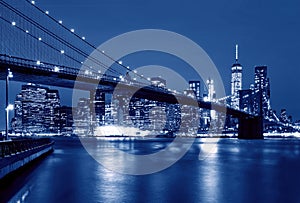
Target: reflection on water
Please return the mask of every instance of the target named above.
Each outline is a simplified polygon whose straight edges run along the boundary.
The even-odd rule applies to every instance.
[[[138,176],[120,174],[109,170],[100,165],[85,151],[79,140],[57,138],[55,152],[39,163],[28,173],[21,174],[19,178],[25,181],[15,181],[8,185],[5,191],[0,191],[0,198],[5,200],[9,199],[13,202],[151,202],[155,201],[164,202],[300,202],[299,190],[300,186],[300,140],[294,139],[245,140],[229,139],[222,139],[217,142],[207,139],[197,139],[184,157],[175,164],[160,172],[148,175]],[[138,140],[111,140],[105,140],[106,145],[101,145],[97,152],[107,155],[105,160],[113,164],[126,165],[127,163],[125,159],[110,156],[111,148],[118,148],[128,153],[139,154],[152,153],[165,148],[169,144],[167,140],[142,141]],[[208,149],[203,146],[208,143],[215,146],[209,155],[204,159],[199,159],[199,153]]]

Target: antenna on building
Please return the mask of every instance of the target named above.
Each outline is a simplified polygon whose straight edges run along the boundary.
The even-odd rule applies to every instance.
[[[237,64],[238,61],[238,44],[236,44],[236,57],[235,58]]]

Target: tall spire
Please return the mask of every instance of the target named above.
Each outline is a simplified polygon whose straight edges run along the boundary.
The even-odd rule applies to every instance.
[[[237,64],[238,61],[238,44],[236,44],[236,57],[235,58]]]

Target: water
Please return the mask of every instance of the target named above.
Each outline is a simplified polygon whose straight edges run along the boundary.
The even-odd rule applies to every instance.
[[[0,198],[5,201],[9,199],[13,202],[60,202],[252,202],[300,202],[300,140],[291,138],[287,139],[244,140],[230,139],[220,139],[210,156],[203,160],[199,160],[199,153],[204,143],[214,144],[211,140],[197,139],[186,155],[175,164],[160,172],[144,176],[125,175],[110,171],[97,163],[85,150],[79,141],[74,139],[60,139],[56,140],[54,153],[22,172],[17,179],[13,180],[0,191]],[[143,153],[160,150],[169,144],[168,140],[154,141],[119,140],[112,142],[114,146],[131,153]],[[111,145],[107,145],[107,148],[102,148],[103,152],[109,154]],[[108,159],[113,162],[115,158],[108,155]]]

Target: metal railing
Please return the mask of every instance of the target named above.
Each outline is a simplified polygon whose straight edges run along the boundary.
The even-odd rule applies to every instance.
[[[42,147],[43,146],[50,145],[54,143],[54,141],[50,138],[39,138],[37,139],[25,139],[15,140],[4,142],[0,142],[0,159],[4,157],[13,155],[30,150]]]

